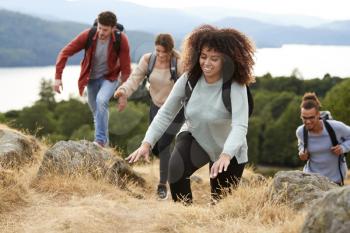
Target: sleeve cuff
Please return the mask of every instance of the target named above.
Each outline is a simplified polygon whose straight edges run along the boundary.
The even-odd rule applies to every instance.
[[[129,97],[128,93],[126,88],[122,86],[123,87],[120,87],[117,89],[123,91],[126,96]]]
[[[151,145],[151,149],[153,149],[153,148],[155,144],[156,143],[153,143],[146,139],[144,139],[141,143],[141,145],[145,143],[147,143]]]
[[[62,80],[60,79],[55,79],[54,85],[57,86],[57,85],[61,85],[62,84]]]
[[[344,146],[342,145],[340,145],[340,146],[342,150],[343,155],[344,154],[348,152]]]
[[[224,150],[224,151],[221,152],[221,154],[226,154],[227,155],[232,159],[234,156],[234,154]]]

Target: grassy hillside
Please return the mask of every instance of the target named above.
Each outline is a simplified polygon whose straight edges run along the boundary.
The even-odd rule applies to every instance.
[[[158,160],[146,165],[138,165],[134,167],[146,180],[146,187],[142,188],[132,185],[123,190],[101,180],[97,180],[83,175],[73,177],[52,175],[38,180],[36,176],[44,152],[49,146],[39,141],[40,148],[36,155],[36,161],[24,168],[12,170],[6,170],[0,167],[0,228],[2,233],[18,232],[37,233],[72,232],[76,233],[99,232],[202,232],[233,232],[256,233],[295,233],[299,232],[304,220],[306,212],[296,212],[286,205],[273,203],[268,198],[270,180],[243,183],[230,195],[215,206],[209,205],[209,182],[207,165],[195,174],[201,178],[203,182],[192,182],[194,198],[194,205],[186,207],[179,203],[174,203],[169,199],[165,201],[157,201],[155,195],[155,186],[158,180]],[[255,176],[251,168],[247,168],[242,176],[249,181]],[[4,125],[0,125],[0,129],[8,127]]]
[[[106,183],[102,180],[96,180],[86,176],[69,177],[57,176],[51,176],[40,180],[36,180],[36,174],[44,152],[48,146],[40,142],[41,147],[36,156],[38,161],[20,170],[5,170],[0,168],[0,226],[1,232],[85,232],[224,232],[276,232],[291,233],[298,232],[303,220],[304,214],[297,214],[291,209],[284,205],[276,205],[268,200],[268,185],[271,181],[240,186],[234,193],[213,207],[209,205],[209,197],[208,168],[204,167],[197,174],[204,181],[199,183],[192,182],[195,201],[192,206],[186,207],[179,203],[175,204],[169,199],[165,201],[156,201],[155,186],[157,184],[158,168],[159,161],[155,160],[151,164],[135,166],[135,169],[145,178],[147,183],[146,188],[129,186],[127,191]],[[253,176],[252,169],[247,169],[244,175],[248,179]],[[136,198],[136,194],[140,194],[143,198]]]

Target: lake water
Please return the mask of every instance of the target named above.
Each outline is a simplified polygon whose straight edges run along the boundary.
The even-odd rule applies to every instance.
[[[254,68],[255,75],[260,76],[269,72],[274,76],[288,76],[297,68],[301,78],[308,79],[317,77],[322,78],[324,74],[328,73],[334,76],[345,77],[350,77],[350,46],[319,46],[297,45],[286,45],[281,48],[271,48],[259,49],[256,54],[256,64]],[[4,112],[14,109],[20,109],[26,106],[30,106],[39,98],[38,95],[41,79],[54,79],[55,69],[54,65],[45,67],[15,68],[0,68],[0,112]],[[56,100],[68,99],[70,96],[79,98],[77,82],[80,70],[80,66],[67,66],[64,71],[63,76],[63,84],[64,88],[63,93],[56,95]]]

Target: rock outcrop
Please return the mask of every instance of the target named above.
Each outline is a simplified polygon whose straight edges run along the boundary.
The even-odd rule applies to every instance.
[[[145,180],[141,177],[122,159],[113,154],[110,150],[102,148],[86,140],[82,140],[80,141],[61,141],[57,143],[45,153],[42,164],[39,169],[38,176],[39,178],[48,174],[55,174],[72,176],[84,174],[88,174],[97,179],[105,179],[109,182],[124,188],[126,183],[131,182],[135,183],[141,186],[145,185]]]
[[[273,182],[270,187],[270,198],[274,201],[281,202],[285,202],[291,205],[295,209],[300,209],[310,205],[316,201],[317,199],[322,198],[325,193],[330,190],[339,187],[339,186],[329,180],[328,178],[318,174],[311,174],[305,173],[301,171],[281,171],[276,173],[274,177]]]
[[[35,160],[34,154],[39,148],[38,144],[34,138],[30,136],[26,136],[20,133],[13,130],[7,129],[0,129],[0,165],[5,168],[15,168],[33,161]]]
[[[330,232],[335,233],[346,233],[350,232],[350,186],[345,187],[329,191],[310,208],[308,215],[307,215],[302,229],[302,233],[326,233]]]

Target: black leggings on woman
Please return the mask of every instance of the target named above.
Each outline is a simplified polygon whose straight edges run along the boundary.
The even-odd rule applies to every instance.
[[[172,123],[165,132],[155,145],[152,150],[152,153],[157,156],[159,156],[160,162],[160,183],[162,184],[166,184],[168,179],[168,169],[169,159],[171,154],[170,147],[173,140],[183,124],[184,120],[183,108],[181,110],[177,115]],[[150,124],[156,115],[159,109],[151,100],[149,116],[150,122]]]
[[[169,164],[169,181],[172,197],[175,202],[181,200],[188,203],[192,203],[192,194],[190,184],[190,176],[197,170],[209,162],[209,170],[213,164],[210,160],[209,156],[189,132],[181,132],[178,136],[175,145],[175,147],[172,153]],[[232,187],[236,187],[239,182],[243,172],[245,164],[238,164],[236,159],[234,156],[231,160],[226,172],[219,173],[217,177],[213,179],[210,179],[211,191],[212,198],[216,200],[220,199],[225,194],[222,190],[226,190],[230,191]]]

